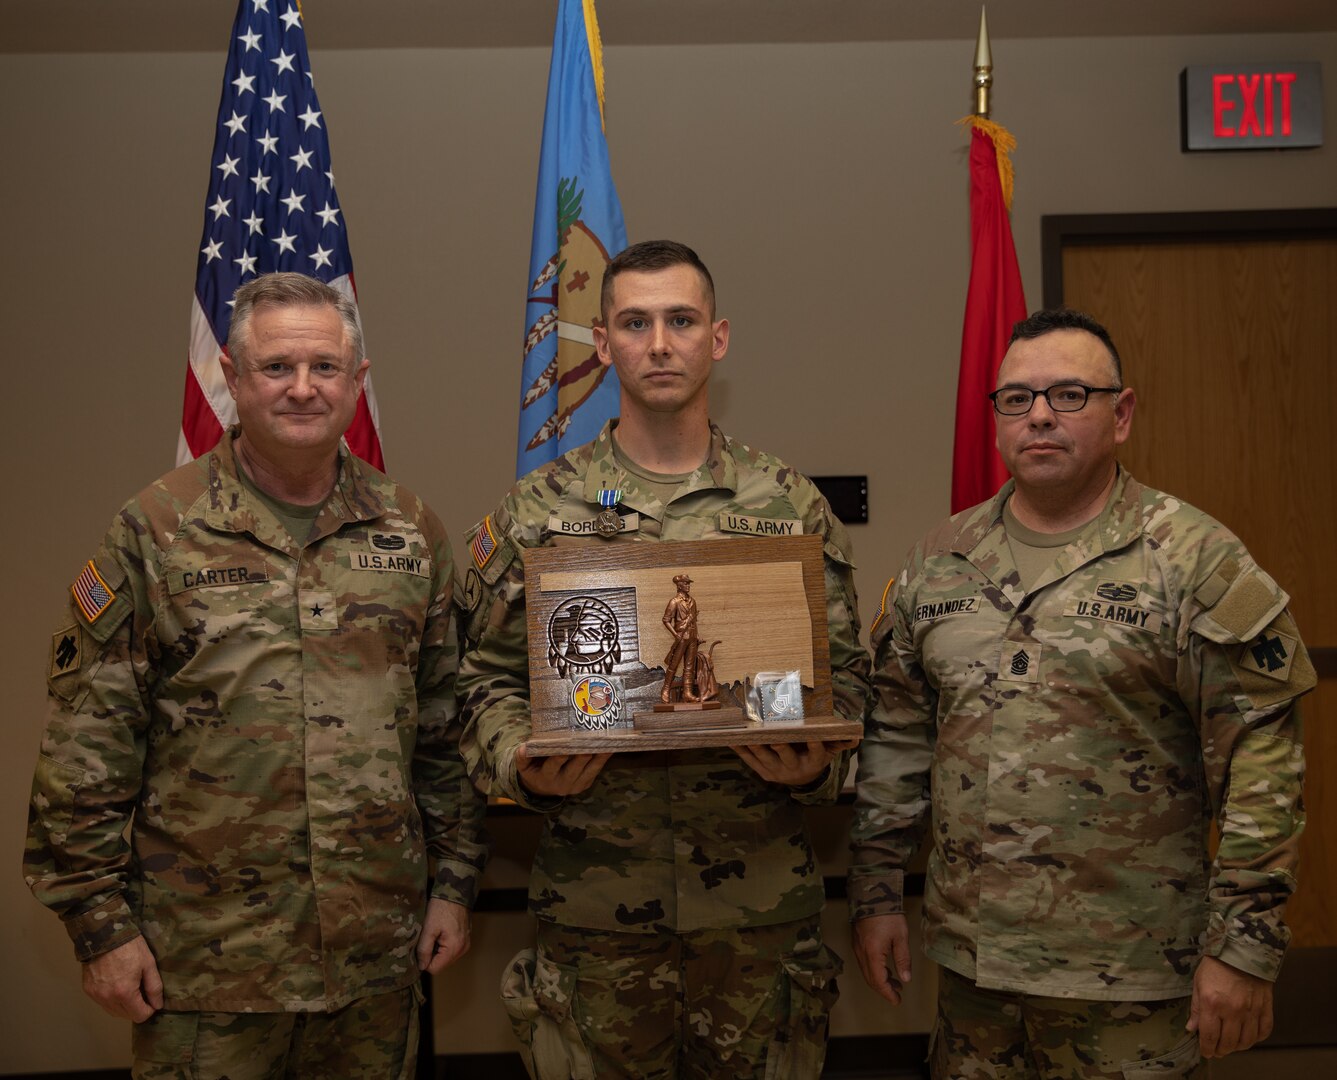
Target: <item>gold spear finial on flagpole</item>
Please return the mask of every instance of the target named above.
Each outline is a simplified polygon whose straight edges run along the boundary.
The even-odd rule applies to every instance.
[[[980,23],[974,65],[974,116],[988,118],[990,114],[990,97],[992,81],[992,62],[985,9],[982,4]]]

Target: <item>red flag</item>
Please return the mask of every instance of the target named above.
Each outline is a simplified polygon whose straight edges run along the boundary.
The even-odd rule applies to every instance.
[[[240,283],[270,271],[300,271],[318,278],[357,303],[352,263],[341,208],[336,194],[325,121],[315,94],[299,5],[282,12],[248,0],[241,0],[230,43],[220,104],[191,317],[191,331],[177,463],[182,464],[210,450],[237,416],[218,359],[226,339],[233,295]],[[368,375],[353,420],[344,437],[351,451],[377,468],[383,468],[376,401]]]
[[[1005,128],[979,117],[969,117],[973,135],[970,155],[972,262],[963,329],[957,400],[951,499],[952,514],[992,497],[1009,476],[995,447],[993,407],[986,395],[995,389],[996,377],[1013,325],[1028,314],[1009,221],[1011,197],[1011,166],[1007,155],[1016,143]]]

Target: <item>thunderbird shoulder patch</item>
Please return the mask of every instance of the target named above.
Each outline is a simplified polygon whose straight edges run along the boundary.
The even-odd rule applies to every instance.
[[[71,587],[73,598],[90,624],[96,621],[114,601],[116,595],[100,576],[94,562],[90,560],[83,569]]]
[[[471,551],[475,564],[480,570],[485,567],[496,550],[497,541],[492,528],[490,515],[485,518],[476,531],[471,543]]]
[[[50,676],[52,679],[78,671],[82,662],[80,635],[78,625],[72,625],[55,633],[52,638]]]

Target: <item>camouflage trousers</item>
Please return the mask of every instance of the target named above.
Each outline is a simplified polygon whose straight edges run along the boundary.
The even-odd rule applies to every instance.
[[[619,1077],[653,1080],[680,1077],[741,1080],[813,1080],[820,1075],[826,1051],[829,1012],[836,999],[841,960],[821,942],[819,920],[815,917],[773,926],[642,935],[539,924],[537,949],[519,953],[503,977],[502,996],[533,1080],[589,1080]]]
[[[1196,1034],[1186,1033],[1191,998],[1187,997],[1151,1001],[1119,1002],[1060,999],[981,989],[971,980],[941,967],[937,1018],[929,1056],[933,1080],[1042,1080],[1067,1080],[1091,1078],[1114,1080],[1169,1080],[1205,1077]]]
[[[361,999],[331,1013],[270,1013],[160,1012],[133,1029],[133,1080],[350,1080],[408,1080],[415,1073],[418,1039],[418,1009],[422,991],[415,985],[404,990]]]

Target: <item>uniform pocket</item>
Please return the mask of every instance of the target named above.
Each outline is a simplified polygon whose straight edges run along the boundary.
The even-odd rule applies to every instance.
[[[1198,1035],[1194,1032],[1163,1055],[1133,1062],[1126,1062],[1121,1065],[1123,1080],[1172,1080],[1176,1078],[1187,1078],[1199,1075],[1201,1056]]]
[[[590,1056],[580,1036],[574,1013],[577,974],[575,969],[555,964],[543,954],[527,948],[513,958],[502,978],[501,998],[520,1046],[521,1056],[532,1080],[595,1080]]]
[[[200,1012],[166,1012],[160,1010],[147,1020],[132,1026],[132,1051],[135,1062],[162,1064],[186,1064],[193,1060],[197,1041]]]
[[[781,967],[783,980],[776,1023],[776,1034],[767,1055],[765,1080],[810,1080],[821,1075],[826,1051],[830,1012],[839,995],[837,980],[844,967],[838,955],[824,945],[819,945],[815,951],[795,954],[782,960]]]

